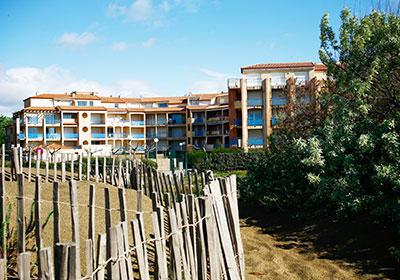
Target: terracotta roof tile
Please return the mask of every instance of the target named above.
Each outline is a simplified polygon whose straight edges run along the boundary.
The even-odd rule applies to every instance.
[[[56,107],[60,110],[67,111],[104,111],[107,109],[104,107],[94,107],[84,106],[86,107],[80,106],[60,106]]]
[[[241,68],[242,74],[243,72],[243,70],[256,69],[273,69],[302,68],[313,68],[315,64],[312,62],[291,62],[287,63],[274,63],[258,64],[247,66]]]
[[[315,71],[321,72],[325,72],[327,71],[327,67],[323,64],[320,63],[316,64],[315,65]]]
[[[28,108],[24,108],[23,111],[53,111],[58,110],[54,107],[26,107]]]
[[[26,98],[25,100],[30,98],[35,99],[63,99],[74,100],[72,99],[79,100],[100,100],[100,97],[94,94],[89,93],[85,94],[81,93],[43,93],[36,95]]]

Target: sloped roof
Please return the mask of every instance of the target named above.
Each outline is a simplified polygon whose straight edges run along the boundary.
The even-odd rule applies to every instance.
[[[289,62],[287,63],[273,63],[257,64],[246,66],[241,68],[241,72],[243,73],[243,70],[260,69],[267,69],[271,70],[278,69],[287,69],[306,68],[313,68],[318,64],[311,62]]]

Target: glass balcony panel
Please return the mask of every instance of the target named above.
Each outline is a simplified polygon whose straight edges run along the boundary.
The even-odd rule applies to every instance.
[[[263,124],[263,123],[262,119],[249,119],[248,121],[248,125],[251,126],[262,126]]]
[[[142,120],[133,120],[132,122],[131,120],[131,125],[136,126],[144,126],[145,124],[146,123]]]
[[[29,133],[28,131],[28,138],[33,139],[42,139],[43,137],[43,135],[38,133]]]
[[[46,139],[60,139],[61,136],[60,133],[46,133]]]
[[[106,134],[104,133],[92,133],[91,136],[92,138],[97,139],[102,139],[106,138]]]
[[[263,145],[263,138],[257,137],[250,137],[248,141],[248,144],[251,145],[259,146]]]
[[[60,123],[60,119],[56,117],[52,117],[54,116],[50,117],[49,116],[45,118],[46,124],[58,124]]]
[[[132,133],[131,136],[133,138],[145,138],[144,133]]]
[[[28,117],[28,124],[38,124],[39,122],[38,117],[36,116],[31,116],[33,117]]]
[[[69,139],[78,139],[78,133],[64,133],[64,138]]]

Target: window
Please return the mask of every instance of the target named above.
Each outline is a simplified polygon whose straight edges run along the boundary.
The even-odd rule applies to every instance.
[[[87,106],[87,101],[78,101],[77,104],[77,106],[83,106],[81,107]]]
[[[90,101],[89,104],[89,106],[94,106],[94,102],[92,101]]]
[[[161,108],[165,108],[169,106],[168,105],[167,103],[159,103],[159,107]]]
[[[144,108],[152,108],[153,106],[153,104],[151,103],[147,103],[143,105],[146,107]]]
[[[117,103],[115,103],[114,106],[115,108],[119,108],[119,104]]]
[[[199,100],[197,99],[194,99],[190,100],[191,105],[199,105]]]

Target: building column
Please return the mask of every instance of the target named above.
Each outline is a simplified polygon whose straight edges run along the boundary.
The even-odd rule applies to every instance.
[[[229,138],[230,140],[235,139],[237,139],[237,129],[235,124],[236,114],[235,102],[236,96],[236,91],[231,89],[228,89],[229,105],[229,111],[228,109],[229,115]],[[231,140],[230,147],[232,142]]]
[[[248,116],[247,87],[247,80],[242,78],[241,80],[240,78],[241,97],[241,101],[242,121],[242,146],[245,152],[249,151],[248,150]]]
[[[267,78],[263,80],[263,86],[262,84],[263,92],[263,117],[264,123],[263,128],[264,144],[264,148],[267,148],[269,143],[269,137],[272,133],[272,106],[271,102],[272,96],[271,82],[271,78],[267,76]]]
[[[15,136],[12,136],[10,134],[10,140],[12,143],[13,139],[11,139],[11,137],[13,138],[15,137],[15,144],[20,144],[20,136],[19,138],[20,132],[20,117],[17,117],[15,120]]]

